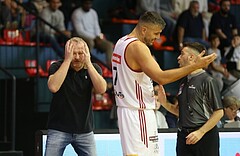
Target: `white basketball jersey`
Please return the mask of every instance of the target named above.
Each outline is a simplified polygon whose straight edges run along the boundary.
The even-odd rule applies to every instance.
[[[125,36],[118,40],[118,41],[115,46],[115,48],[113,52],[112,60],[113,82],[115,97],[117,106],[122,107],[134,108],[139,109],[154,109],[155,107],[155,101],[154,96],[153,85],[152,80],[143,72],[139,72],[131,70],[125,60],[125,54],[127,46],[132,42],[133,42],[139,39],[135,38],[131,38],[127,36]]]

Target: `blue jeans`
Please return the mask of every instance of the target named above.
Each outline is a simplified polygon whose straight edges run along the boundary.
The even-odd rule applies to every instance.
[[[46,147],[45,156],[62,156],[64,152],[66,146],[70,144],[72,145],[76,153],[80,156],[96,156],[96,148],[94,136],[93,132],[81,134],[75,134],[67,133],[55,130],[49,129],[48,132],[47,136]]]

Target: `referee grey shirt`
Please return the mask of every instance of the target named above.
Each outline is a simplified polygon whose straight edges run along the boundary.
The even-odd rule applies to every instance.
[[[215,79],[203,70],[204,71],[202,71],[198,73],[189,75],[183,79],[182,83],[180,83],[180,87],[178,92],[179,112],[179,127],[192,128],[200,127],[207,122],[207,121],[211,116],[214,110],[215,111],[223,108],[223,106],[221,100],[221,96],[216,82]],[[191,110],[190,112],[189,107],[190,105]]]

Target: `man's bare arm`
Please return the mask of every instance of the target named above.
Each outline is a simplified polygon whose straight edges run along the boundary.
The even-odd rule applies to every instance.
[[[206,67],[207,66],[216,58],[216,54],[214,53],[210,55],[202,57],[203,53],[199,54],[199,56],[198,56],[195,64],[186,66],[184,67],[167,70],[163,71],[158,64],[154,59],[151,54],[149,48],[141,42],[139,41],[135,41],[129,45],[127,49],[126,56],[127,62],[132,69],[138,71],[142,71],[145,73],[152,79],[159,84],[163,85],[166,84],[173,82],[180,79],[185,76],[197,69]]]

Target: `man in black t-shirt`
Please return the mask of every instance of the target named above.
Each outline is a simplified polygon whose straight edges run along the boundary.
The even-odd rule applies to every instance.
[[[220,46],[218,47],[221,51],[223,57],[224,54],[224,48],[230,46],[231,42],[232,39],[234,35],[238,34],[237,26],[236,21],[235,15],[234,15],[230,13],[231,1],[229,0],[221,0],[219,4],[220,5],[220,9],[218,12],[214,13],[211,19],[209,26],[209,36],[213,35],[211,34],[216,34],[219,36],[220,40]]]
[[[176,41],[178,49],[181,49],[183,45],[182,46],[183,42],[198,42],[204,45],[208,48],[210,45],[208,41],[207,42],[207,37],[205,28],[203,20],[202,14],[199,10],[199,2],[194,0],[195,1],[191,1],[189,5],[189,9],[186,10],[182,12],[179,16],[177,20],[176,28],[173,35],[173,39]]]
[[[161,104],[169,111],[179,116],[177,142],[176,153],[177,151],[177,156],[204,156],[208,155],[213,156],[219,156],[219,134],[216,125],[219,121],[223,115],[223,106],[222,106],[220,94],[216,81],[202,69],[197,69],[182,80],[179,90],[178,95],[178,101],[179,107],[173,107],[166,103]],[[178,62],[181,67],[192,64],[196,60],[196,56],[205,49],[204,46],[196,42],[194,43],[185,43],[178,58]],[[164,98],[159,96],[160,100]]]
[[[101,68],[97,64],[91,63],[89,50],[85,41],[78,37],[74,37],[67,41],[65,48],[65,57],[63,61],[58,61],[52,64],[49,69],[48,88],[53,94],[53,95],[48,122],[48,130],[45,156],[62,156],[67,145],[71,144],[78,155],[96,156],[96,150],[93,132],[93,116],[91,100],[92,92],[93,88],[96,93],[105,93],[107,85],[106,82],[102,76]]]

